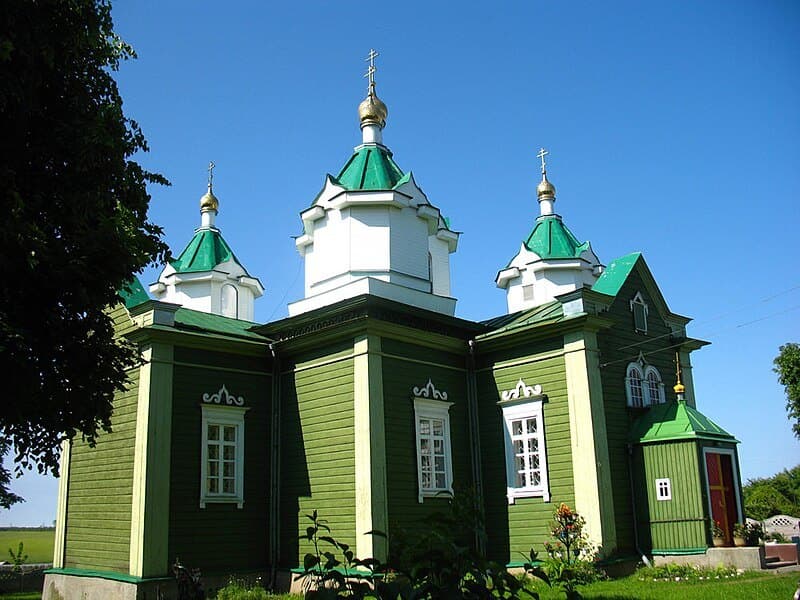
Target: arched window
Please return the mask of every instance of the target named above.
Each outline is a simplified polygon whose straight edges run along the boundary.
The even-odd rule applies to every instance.
[[[627,366],[626,385],[626,391],[628,406],[635,407],[644,407],[643,375],[641,369],[637,363],[632,363]]]
[[[659,404],[665,402],[662,379],[658,370],[651,366],[648,366],[645,374],[645,380],[646,404]]]
[[[223,316],[238,318],[238,291],[232,284],[226,284],[221,287],[220,307],[220,311]]]

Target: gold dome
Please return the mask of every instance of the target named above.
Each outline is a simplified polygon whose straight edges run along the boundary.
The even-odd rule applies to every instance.
[[[219,201],[213,193],[210,186],[209,187],[208,191],[201,197],[200,202],[200,208],[201,212],[210,211],[218,211],[219,205]]]
[[[382,128],[385,126],[387,115],[388,117],[388,109],[385,103],[378,98],[373,89],[371,89],[366,99],[362,101],[358,108],[358,110],[361,126],[372,125],[377,125]]]
[[[554,199],[556,191],[554,185],[547,180],[546,174],[543,174],[542,180],[537,187],[537,197],[540,199]]]
[[[679,382],[673,388],[676,394],[683,394],[685,391],[685,386]]]

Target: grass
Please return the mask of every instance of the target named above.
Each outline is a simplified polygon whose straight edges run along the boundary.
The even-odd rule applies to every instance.
[[[14,593],[4,594],[0,593],[0,600],[41,600],[42,596],[42,592],[20,592]]]
[[[53,559],[54,538],[55,532],[51,529],[2,529],[0,533],[0,560],[11,561],[8,551],[10,549],[16,554],[20,540],[24,543],[23,554],[28,554],[27,563],[51,563]]]
[[[753,572],[733,579],[693,581],[640,581],[637,575],[621,579],[598,582],[590,585],[581,586],[577,589],[586,600],[729,600],[734,599],[761,600],[790,599],[797,588],[800,572],[796,572],[780,574]],[[564,592],[556,589],[538,589],[542,600],[563,600],[565,596]]]

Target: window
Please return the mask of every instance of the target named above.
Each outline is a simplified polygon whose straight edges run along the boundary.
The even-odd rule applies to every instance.
[[[646,392],[647,404],[660,404],[665,402],[665,397],[660,374],[657,369],[649,365],[646,370],[645,380],[646,382],[645,390]]]
[[[640,366],[636,363],[632,363],[628,365],[626,379],[626,390],[628,406],[639,408],[644,406],[644,392],[642,383],[643,375]]]
[[[424,398],[416,397],[414,401],[414,408],[415,414],[419,501],[422,502],[424,497],[434,496],[444,493],[452,494],[452,465],[450,439],[449,409],[452,403]]]
[[[248,409],[244,407],[228,406],[202,405],[202,430],[200,507],[205,508],[206,503],[236,503],[238,508],[242,508],[244,499],[243,488],[244,448],[244,414]]]
[[[226,284],[222,286],[220,294],[221,308],[221,315],[238,319],[238,290],[232,284]]]
[[[626,393],[628,406],[637,408],[649,406],[653,404],[663,404],[665,401],[664,387],[660,373],[656,368],[644,362],[644,358],[640,355],[639,360],[628,365],[626,373]]]
[[[505,427],[504,433],[506,450],[507,491],[509,504],[513,504],[516,498],[525,497],[543,497],[545,501],[550,501],[545,446],[543,411],[542,412],[543,396],[538,400],[527,399],[523,402],[501,403]]]
[[[647,333],[647,323],[648,307],[641,293],[642,292],[637,292],[633,299],[630,302],[630,308],[633,314],[634,320],[634,327],[637,332]]]
[[[522,289],[523,291],[523,300],[527,302],[528,301],[534,301],[534,293],[533,284],[528,285],[524,285]]]
[[[656,495],[656,499],[660,501],[672,500],[671,491],[671,483],[669,478],[665,478],[661,479],[655,479]]]

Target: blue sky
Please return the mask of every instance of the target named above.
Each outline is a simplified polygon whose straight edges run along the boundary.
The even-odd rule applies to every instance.
[[[215,191],[221,202],[218,224],[241,261],[268,289],[255,307],[258,322],[286,316],[286,303],[302,297],[302,265],[291,238],[302,231],[298,214],[311,203],[328,172],[337,173],[360,140],[356,108],[366,92],[364,57],[372,46],[378,50],[377,90],[390,109],[384,140],[403,170],[413,170],[417,182],[463,235],[451,263],[458,316],[480,320],[505,312],[504,293],[493,285],[496,272],[514,256],[537,214],[538,147],[550,150],[548,172],[558,191],[556,209],[580,240],[589,239],[604,264],[630,251],[642,251],[672,310],[694,318],[688,333],[713,343],[693,355],[699,409],[739,438],[742,477],[767,476],[800,462],[800,444],[792,435],[771,363],[781,343],[800,340],[800,276],[794,247],[800,222],[800,4],[795,1],[756,0],[715,2],[468,2],[454,3],[273,2],[118,2],[114,12],[117,32],[138,51],[139,59],[123,65],[117,76],[127,113],[143,127],[151,149],[140,162],[170,179],[172,187],[152,189],[151,219],[162,225],[173,251],[180,252],[199,223],[198,198],[204,193],[208,160],[216,162]],[[55,480],[28,475],[15,484],[28,503],[0,513],[0,525],[50,523],[55,516]],[[144,273],[143,283],[155,281],[158,271]]]

